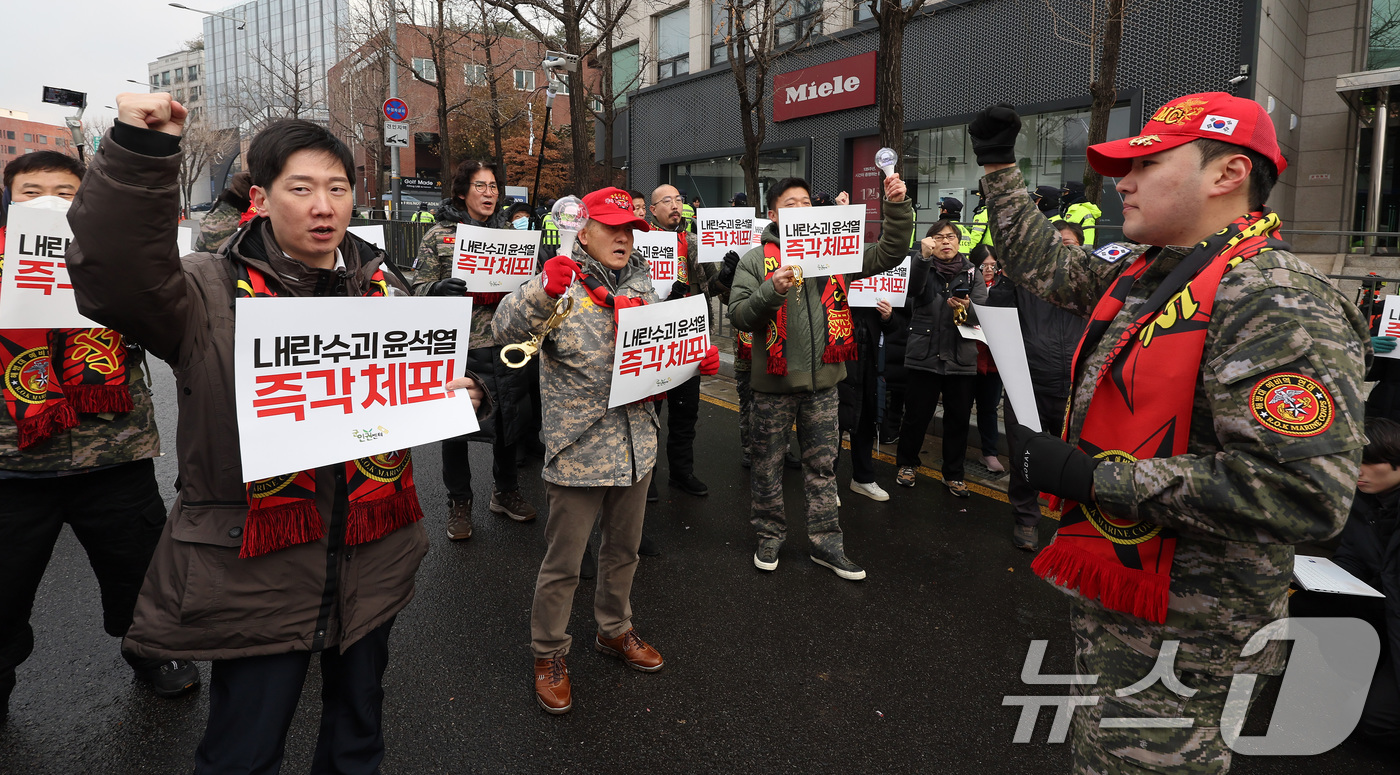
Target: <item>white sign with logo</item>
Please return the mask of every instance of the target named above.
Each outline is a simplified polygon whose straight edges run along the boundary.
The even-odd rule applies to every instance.
[[[622,309],[618,313],[616,349],[608,408],[628,404],[674,388],[699,373],[699,366],[710,346],[707,302],[702,295],[672,301]]]
[[[700,208],[696,210],[696,217],[698,244],[697,263],[709,263],[720,262],[728,252],[735,251],[741,256],[755,244],[754,229],[754,210],[746,207],[728,208]]]
[[[907,298],[909,274],[911,270],[911,260],[907,257],[900,265],[886,272],[852,281],[848,288],[849,307],[876,307],[880,300],[887,300],[894,309],[904,308]]]
[[[805,278],[859,272],[863,264],[863,236],[865,207],[861,205],[840,206],[786,208],[781,212],[778,225],[781,250],[781,266],[800,265]]]
[[[8,213],[3,278],[0,282],[0,329],[31,328],[92,328],[100,325],[79,314],[64,255],[74,236],[65,217],[70,203],[57,197],[46,197],[39,201],[11,203]]]
[[[455,239],[452,276],[465,280],[468,291],[510,293],[536,274],[537,257],[542,234],[538,231],[524,231],[509,229],[495,229],[458,223]]]
[[[679,265],[679,237],[676,233],[657,229],[647,232],[633,231],[634,244],[633,249],[647,259],[654,288],[663,300],[669,297],[674,282],[678,279]]]
[[[382,298],[243,298],[236,301],[235,362],[235,395],[243,478],[250,481],[376,455],[474,432],[480,428],[467,391],[446,392],[445,384],[466,371],[471,299],[414,297],[389,300]]]

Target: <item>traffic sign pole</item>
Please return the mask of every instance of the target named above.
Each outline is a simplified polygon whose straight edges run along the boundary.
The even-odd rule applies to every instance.
[[[391,99],[397,99],[398,95],[397,74],[397,10],[391,13],[388,26],[390,53],[388,57],[388,70],[389,94]],[[400,151],[399,147],[392,147],[391,152],[391,203],[392,213],[396,216],[400,208],[402,199],[400,169]]]

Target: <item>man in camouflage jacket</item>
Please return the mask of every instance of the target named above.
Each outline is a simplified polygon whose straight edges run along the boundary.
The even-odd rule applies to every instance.
[[[638,560],[647,491],[657,454],[658,419],[651,399],[608,408],[615,349],[617,308],[660,301],[651,282],[648,261],[632,250],[632,229],[647,230],[647,223],[632,212],[630,195],[618,188],[606,188],[584,197],[589,220],[573,245],[572,257],[556,256],[545,263],[544,271],[501,302],[492,325],[498,342],[520,342],[544,333],[540,350],[546,480],[550,513],[545,534],[547,547],[537,580],[531,614],[531,636],[537,701],[547,713],[566,713],[571,707],[571,691],[564,659],[572,645],[567,626],[585,547],[596,520],[602,522],[594,612],[598,627],[594,648],[646,673],[662,669],[663,658],[632,631],[630,591]],[[553,331],[545,328],[562,296],[572,299],[573,309]],[[610,301],[600,304],[580,280],[582,274],[602,283]],[[718,369],[718,352],[711,346],[701,372],[713,374]]]
[[[199,225],[199,233],[193,246],[194,252],[217,253],[240,226],[244,214],[250,205],[251,176],[246,170],[236,174],[231,181],[229,187],[222,192],[216,201],[215,206],[204,216]]]
[[[1118,557],[1132,551],[1117,532],[1147,523],[1175,533],[1164,622],[1116,611],[1061,577],[1051,579],[1072,597],[1077,674],[1099,676],[1095,684],[1075,687],[1098,701],[1075,712],[1072,735],[1074,772],[1225,772],[1231,753],[1221,736],[1221,712],[1234,673],[1279,674],[1285,665],[1280,642],[1245,656],[1243,647],[1261,627],[1284,616],[1296,544],[1335,536],[1346,520],[1364,442],[1362,388],[1368,333],[1363,317],[1325,278],[1278,243],[1223,273],[1207,320],[1173,300],[1149,310],[1148,301],[1176,268],[1201,255],[1190,246],[1227,233],[1244,216],[1269,219],[1263,204],[1284,162],[1268,115],[1254,102],[1217,93],[1186,96],[1163,107],[1137,136],[1089,148],[1094,169],[1116,178],[1125,202],[1124,235],[1145,244],[1114,243],[1095,250],[1066,245],[1031,201],[1013,155],[1020,119],[1009,105],[988,108],[968,127],[984,176],[992,232],[1011,280],[1056,305],[1090,318],[1105,293],[1124,300],[1095,343],[1087,337],[1077,359],[1066,442],[1053,427],[1036,436],[1016,427],[1012,463],[1023,467],[1031,486],[1091,506],[1093,528],[1114,544]],[[1183,331],[1206,329],[1183,454],[1091,455],[1077,448],[1094,394],[1140,379],[1136,402],[1161,401],[1174,386],[1114,367],[1099,380],[1121,334],[1141,319],[1152,321],[1141,334],[1189,320]],[[1292,424],[1268,408],[1278,377],[1311,383],[1314,413],[1330,414],[1330,423]],[[1145,689],[1116,695],[1152,673],[1155,665],[1168,676]],[[1183,717],[1189,725],[1163,725],[1163,719]],[[1123,351],[1146,350],[1131,339]],[[1055,542],[1065,540],[1066,520]]]

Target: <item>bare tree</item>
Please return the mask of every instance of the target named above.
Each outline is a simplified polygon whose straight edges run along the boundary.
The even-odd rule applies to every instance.
[[[610,36],[628,12],[633,0],[613,0],[607,13],[598,11],[599,0],[484,0],[490,5],[510,12],[517,22],[538,40],[547,45],[559,38],[546,32],[544,21],[559,29],[564,51],[579,58],[581,63],[593,59],[602,41]],[[588,190],[592,185],[593,154],[589,136],[593,126],[587,120],[592,113],[586,104],[587,91],[583,67],[568,72],[567,81],[570,97],[570,136],[572,144],[573,184],[581,190]]]
[[[403,55],[403,37],[399,39],[400,47],[393,53],[414,79],[433,87],[436,93],[436,108],[439,137],[439,155],[444,170],[450,169],[455,161],[449,120],[453,113],[472,101],[474,95],[464,87],[464,82],[452,76],[453,63],[460,61],[458,50],[472,46],[469,40],[471,24],[459,14],[459,0],[408,0],[394,9],[404,18],[411,35],[416,35],[426,44],[432,68],[414,68],[411,56]]]
[[[202,119],[191,122],[185,126],[181,136],[178,182],[185,206],[189,206],[192,199],[193,188],[196,181],[207,172],[211,164],[220,161],[235,146],[234,133],[213,129]]]
[[[471,35],[471,53],[465,66],[470,70],[465,79],[473,89],[472,101],[474,109],[468,116],[468,122],[482,128],[489,135],[494,161],[498,164],[506,164],[505,140],[523,128],[530,113],[529,97],[516,90],[513,81],[515,68],[521,67],[534,71],[535,64],[526,62],[523,48],[510,56],[501,55],[508,47],[503,45],[507,40],[523,38],[525,33],[503,17],[501,10],[486,0],[472,0],[475,19]]]
[[[745,186],[751,202],[760,195],[759,182],[760,152],[766,136],[767,118],[765,107],[769,85],[769,73],[779,56],[792,49],[806,45],[821,25],[820,0],[714,0],[722,4],[724,29],[718,31],[726,40],[729,65],[736,84],[745,149],[740,164],[745,176]],[[810,16],[816,14],[815,24]]]
[[[329,85],[332,92],[331,102],[338,108],[330,113],[330,126],[337,134],[364,149],[365,179],[364,184],[366,201],[372,206],[379,201],[378,196],[386,190],[383,174],[387,150],[383,144],[381,107],[387,96],[387,71],[389,59],[384,54],[383,44],[376,35],[371,35],[366,44],[348,57],[349,61]]]
[[[925,0],[869,0],[868,6],[879,27],[879,46],[877,52],[876,85],[879,134],[882,145],[893,149],[901,159],[904,153],[904,112],[902,82],[902,50],[905,27],[924,8]]]
[[[614,18],[613,7],[619,0],[599,0],[594,26],[608,30],[599,39],[599,54],[595,55],[599,77],[596,88],[589,89],[584,95],[588,100],[590,109],[603,135],[601,140],[604,155],[603,164],[610,179],[615,176],[616,163],[614,130],[620,115],[619,105],[628,93],[638,88],[649,61],[638,45],[638,57],[636,71],[626,76],[620,76],[616,68],[614,43],[616,28],[602,24],[603,20]]]
[[[310,55],[297,57],[290,51],[274,45],[271,40],[264,39],[261,43],[256,56],[252,60],[250,71],[236,79],[234,93],[221,107],[229,112],[248,130],[250,135],[270,121],[292,118],[322,118],[328,109],[324,85],[317,82]]]

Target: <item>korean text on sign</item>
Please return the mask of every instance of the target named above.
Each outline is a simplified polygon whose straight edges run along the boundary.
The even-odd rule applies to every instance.
[[[1400,337],[1400,295],[1392,294],[1385,297],[1382,316],[1377,336]],[[1376,357],[1393,358],[1400,359],[1400,347],[1387,353],[1375,352]]]
[[[892,307],[897,309],[904,306],[907,299],[909,274],[911,269],[911,261],[907,257],[900,265],[886,272],[852,281],[848,289],[849,306],[854,307],[875,307],[881,299],[888,301]]]
[[[452,276],[464,280],[468,291],[508,293],[514,291],[536,273],[537,258],[542,232],[494,229],[459,223],[456,232]]]
[[[725,255],[732,250],[742,256],[755,244],[754,231],[754,212],[751,208],[738,207],[734,208],[697,208],[696,213],[698,248],[697,263],[710,263],[722,261]]]
[[[47,198],[36,204],[16,202],[10,205],[5,240],[3,277],[0,281],[0,329],[29,328],[92,328],[100,325],[79,314],[64,255],[73,238],[66,219],[67,201]]]
[[[615,407],[646,398],[673,388],[698,374],[700,363],[710,346],[708,308],[704,297],[698,295],[672,301],[624,309],[618,312],[618,328],[609,407]]]
[[[248,481],[328,465],[473,432],[479,428],[466,391],[446,392],[445,384],[465,372],[471,300],[415,297],[411,298],[276,298],[240,299],[236,302],[235,387],[244,480]]]
[[[662,300],[668,297],[675,281],[681,279],[678,262],[679,238],[675,232],[657,230],[647,232],[633,231],[634,250],[648,260],[654,288]]]
[[[864,207],[856,205],[785,209],[779,220],[779,231],[782,265],[800,265],[805,276],[811,277],[860,272],[862,267],[863,248]]]

